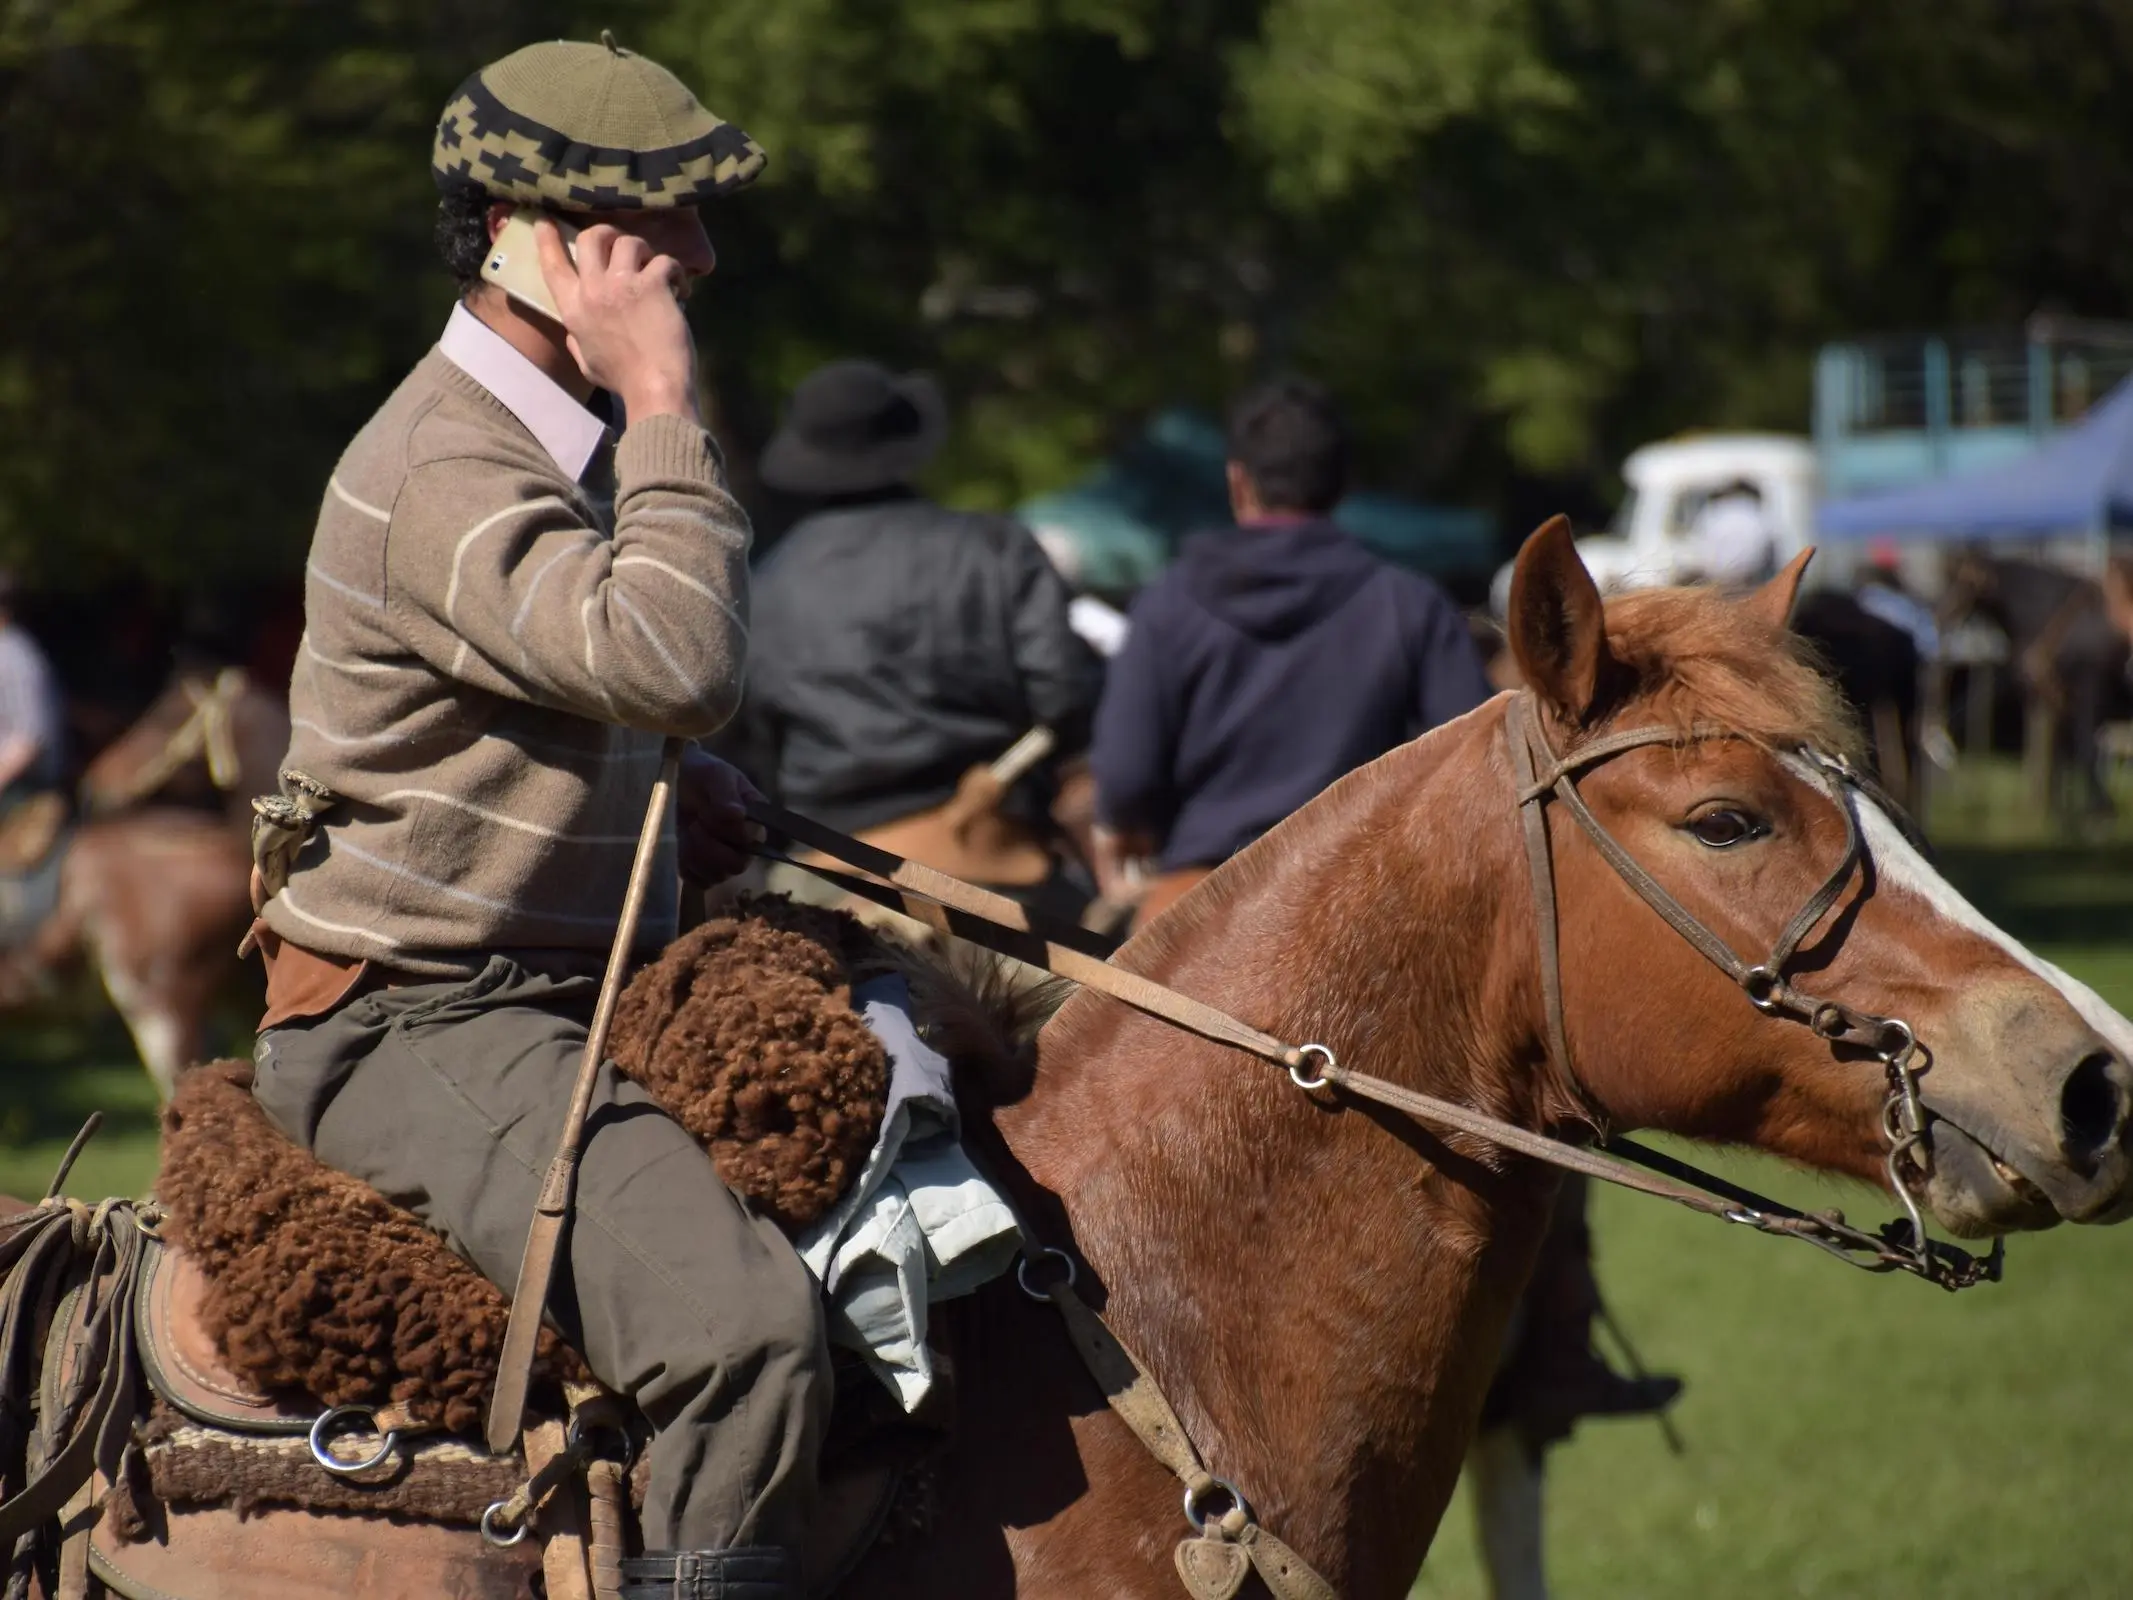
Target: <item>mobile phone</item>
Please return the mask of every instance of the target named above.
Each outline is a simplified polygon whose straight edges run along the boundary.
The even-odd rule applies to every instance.
[[[534,225],[545,217],[559,227],[566,252],[575,260],[575,240],[580,228],[566,218],[532,207],[519,207],[499,231],[481,268],[481,278],[502,288],[511,298],[552,319],[561,320],[542,271]]]

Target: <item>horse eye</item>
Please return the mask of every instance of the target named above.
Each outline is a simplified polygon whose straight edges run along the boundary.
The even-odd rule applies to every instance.
[[[1693,818],[1685,826],[1702,844],[1715,849],[1724,849],[1764,836],[1769,832],[1768,826],[1755,817],[1735,809],[1719,809]]]

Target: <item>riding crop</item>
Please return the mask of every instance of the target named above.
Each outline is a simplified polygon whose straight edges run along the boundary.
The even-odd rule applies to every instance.
[[[611,951],[558,1144],[540,1192],[516,1282],[484,1436],[491,1452],[508,1452],[520,1432],[537,1340],[573,1195],[586,1122],[649,885],[663,823],[677,783],[681,741],[668,738],[640,834]]]

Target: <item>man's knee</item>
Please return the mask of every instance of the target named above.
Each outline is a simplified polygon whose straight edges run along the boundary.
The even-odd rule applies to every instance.
[[[818,1284],[792,1247],[780,1234],[775,1245],[762,1251],[749,1272],[728,1278],[713,1318],[712,1330],[728,1350],[757,1352],[766,1364],[828,1375],[827,1320]]]

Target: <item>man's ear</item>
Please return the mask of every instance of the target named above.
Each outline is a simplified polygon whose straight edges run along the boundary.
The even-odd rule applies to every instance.
[[[1781,571],[1739,603],[1778,630],[1787,627],[1806,570],[1815,552],[1811,546],[1803,550]]]
[[[490,243],[494,243],[504,227],[520,207],[516,202],[495,201],[488,206],[485,219],[487,236]]]
[[[1556,515],[1529,537],[1515,560],[1505,632],[1522,677],[1544,703],[1566,722],[1583,723],[1594,709],[1611,659],[1606,644],[1603,608],[1599,591],[1576,551],[1568,519]]]

